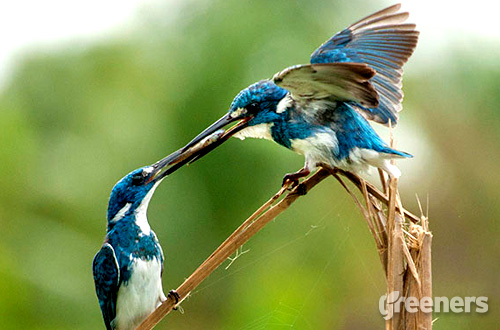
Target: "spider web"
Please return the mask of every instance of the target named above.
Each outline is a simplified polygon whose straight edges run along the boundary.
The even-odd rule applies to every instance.
[[[308,265],[302,264],[297,266],[298,271],[287,279],[287,288],[283,290],[274,308],[254,319],[243,326],[235,329],[244,330],[277,329],[317,329],[303,313],[304,307],[313,302],[314,296],[320,294],[318,286],[323,281],[328,270],[339,255],[345,253],[346,244],[349,244],[355,253],[356,258],[366,273],[372,273],[366,264],[349,232],[349,222],[340,216],[343,210],[347,208],[351,200],[345,196],[336,200],[334,205],[330,204],[324,215],[312,225],[309,230],[291,239],[287,242],[251,261],[245,261],[245,254],[251,252],[247,246],[240,248],[233,258],[229,259],[225,267],[226,271],[223,275],[191,293],[191,297],[219,284],[228,278],[250,267],[264,262],[277,253],[303,241],[307,240],[308,251],[306,257],[310,257],[322,247],[313,237],[325,230],[329,221],[339,221],[345,229],[345,233],[335,245],[333,250],[328,250],[329,255],[321,269],[318,272],[312,286],[298,298],[303,302],[298,307],[287,304],[285,297],[290,296],[291,291],[295,292],[299,281],[300,270]],[[367,276],[376,290],[382,290],[371,276]]]

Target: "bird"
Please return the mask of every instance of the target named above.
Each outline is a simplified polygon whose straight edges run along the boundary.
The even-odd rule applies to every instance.
[[[106,329],[117,329],[121,330],[134,329],[160,304],[167,299],[162,288],[162,277],[164,266],[164,255],[160,244],[156,235],[149,225],[146,214],[149,203],[155,190],[164,178],[181,166],[184,162],[179,162],[173,167],[161,172],[164,167],[181,155],[178,151],[154,164],[134,170],[118,181],[112,189],[109,200],[107,214],[107,232],[103,245],[93,259],[93,274],[96,292]],[[170,290],[168,297],[178,303],[180,297],[175,290]]]
[[[352,24],[329,39],[312,53],[309,64],[295,65],[278,72],[270,79],[261,80],[240,91],[233,100],[227,113],[188,143],[181,151],[185,151],[214,132],[236,122],[227,132],[225,138],[220,140],[219,144],[229,136],[240,138],[261,138],[273,141],[306,157],[304,167],[297,172],[285,174],[283,185],[287,182],[297,183],[299,179],[308,175],[321,164],[361,174],[372,167],[383,169],[392,177],[399,178],[402,172],[390,161],[394,159],[412,158],[411,154],[389,147],[375,131],[368,121],[391,127],[397,124],[402,106],[402,82],[403,66],[412,54],[417,44],[419,34],[415,24],[405,23],[410,14],[400,11],[400,3],[376,12]],[[215,144],[204,153],[214,148]]]

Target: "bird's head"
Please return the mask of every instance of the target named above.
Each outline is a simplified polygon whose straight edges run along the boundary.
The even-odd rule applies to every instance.
[[[108,206],[108,220],[110,221],[121,211],[126,210],[125,212],[136,210],[142,202],[148,202],[150,197],[148,193],[153,191],[159,182],[156,180],[150,180],[154,172],[153,166],[146,166],[132,171],[115,184],[111,193]]]
[[[230,107],[228,114],[228,116],[237,120],[244,120],[248,122],[248,126],[271,122],[274,117],[276,117],[276,111],[278,103],[285,97],[288,91],[276,85],[271,81],[267,80],[262,80],[242,90],[234,99]]]
[[[119,213],[123,216],[127,213],[136,211],[140,206],[146,209],[154,191],[164,177],[172,173],[176,170],[184,165],[189,159],[178,150],[170,155],[152,165],[142,167],[131,172],[116,183],[112,190],[108,205],[108,211],[107,215],[108,221],[112,221]],[[174,166],[167,168],[169,164],[176,163]],[[179,157],[186,157],[184,160]]]
[[[238,122],[226,132],[224,140],[246,127],[271,122],[280,116],[276,111],[279,102],[287,95],[288,91],[276,85],[271,80],[262,80],[242,90],[234,99],[229,110],[225,115],[210,126],[197,136],[182,149],[184,151],[197,144],[208,136],[232,123]]]

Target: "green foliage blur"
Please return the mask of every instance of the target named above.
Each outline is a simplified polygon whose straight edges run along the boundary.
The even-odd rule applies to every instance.
[[[25,53],[0,97],[0,251],[0,329],[103,329],[92,277],[91,262],[105,235],[107,200],[114,183],[135,168],[152,163],[180,147],[227,111],[232,98],[243,88],[290,65],[307,62],[311,52],[334,33],[359,18],[383,7],[386,3],[315,1],[217,1],[186,1],[172,14],[168,5],[141,12],[130,29],[115,37],[93,42],[74,41],[54,49],[40,49]],[[406,68],[404,110],[401,114],[401,123],[395,131],[399,148],[413,154],[416,158],[399,163],[404,175],[401,181],[403,202],[418,214],[415,192],[425,204],[429,195],[430,222],[434,235],[433,254],[434,292],[436,296],[489,296],[490,311],[485,314],[438,314],[435,329],[494,329],[500,321],[499,287],[500,147],[500,70],[494,53],[466,51],[459,44],[440,54],[430,54],[420,47]],[[224,264],[183,303],[184,313],[172,313],[156,328],[163,329],[372,329],[384,327],[377,303],[385,291],[384,277],[373,239],[351,199],[334,180],[328,179],[299,201],[242,248],[247,251],[226,270]],[[176,287],[252,212],[278,190],[283,174],[300,169],[304,158],[265,140],[230,141],[210,155],[166,179],[151,201],[148,217],[166,253],[166,267],[163,280],[165,292]]]

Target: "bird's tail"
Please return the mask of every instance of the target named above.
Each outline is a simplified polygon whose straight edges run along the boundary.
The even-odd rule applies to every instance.
[[[413,158],[413,155],[410,154],[405,152],[390,148],[391,147],[385,147],[380,150],[377,151],[387,154],[387,156],[389,159],[396,158]]]
[[[401,172],[397,166],[391,163],[391,159],[398,158],[410,158],[414,157],[411,154],[401,151],[393,149],[389,147],[384,147],[379,150],[378,151],[380,155],[378,159],[373,161],[373,165],[380,168],[385,171],[391,176],[395,178],[399,178],[401,176]]]

